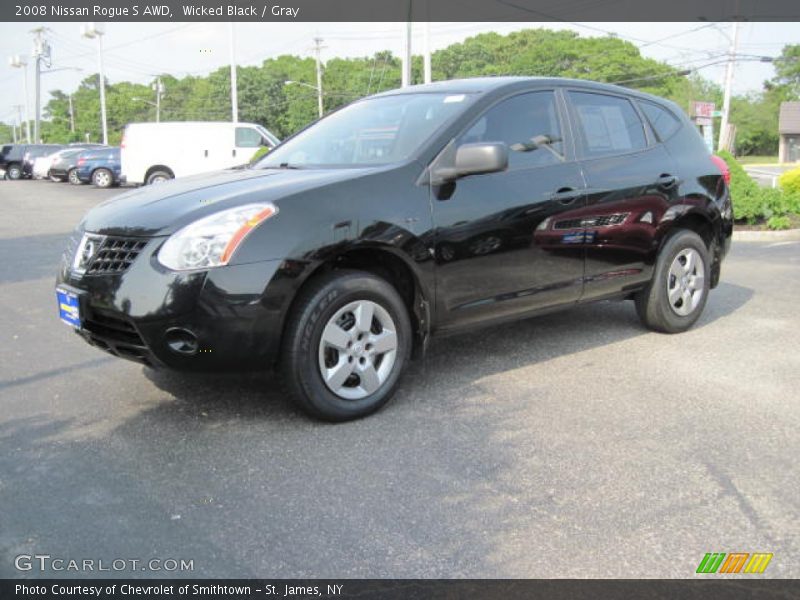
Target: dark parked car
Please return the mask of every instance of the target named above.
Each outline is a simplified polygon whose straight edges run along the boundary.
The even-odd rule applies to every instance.
[[[61,317],[90,343],[117,356],[156,366],[198,370],[279,367],[289,394],[309,414],[334,421],[367,415],[389,400],[413,351],[424,349],[429,336],[533,315],[606,298],[631,298],[644,325],[659,332],[681,332],[695,324],[720,276],[720,265],[730,246],[733,213],[726,180],[691,121],[671,102],[623,88],[584,81],[541,78],[490,78],[442,82],[387,92],[354,102],[288,139],[252,167],[186,178],[129,192],[91,209],[77,227],[56,282]]]
[[[74,185],[79,185],[83,182],[78,178],[77,173],[78,159],[85,149],[81,147],[68,147],[58,153],[54,158],[48,174],[53,181],[58,181],[62,182],[67,181]]]
[[[25,152],[22,165],[23,177],[30,178],[33,176],[33,169],[34,163],[37,158],[50,155],[62,149],[63,145],[51,144],[40,144],[36,145],[29,145]]]
[[[0,156],[0,169],[4,169],[6,178],[15,180],[31,176],[33,164],[35,158],[49,154],[59,150],[62,146],[50,144],[12,144],[3,146]]]
[[[78,157],[76,169],[76,176],[83,183],[92,183],[99,188],[107,188],[120,183],[121,172],[120,159],[120,148],[116,147],[85,150]]]

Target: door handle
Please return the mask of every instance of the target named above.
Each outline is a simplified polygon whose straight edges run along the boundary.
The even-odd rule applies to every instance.
[[[678,182],[678,178],[670,174],[661,174],[657,180],[658,186],[663,188],[668,189],[675,186]]]
[[[236,157],[236,149],[233,149],[232,152],[232,157]]]
[[[578,198],[583,195],[583,191],[568,187],[564,187],[559,189],[551,195],[551,200],[557,201],[564,205],[568,205],[574,202]]]

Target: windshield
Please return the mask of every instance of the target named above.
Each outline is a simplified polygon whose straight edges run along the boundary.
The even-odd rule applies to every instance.
[[[462,112],[471,99],[467,94],[415,93],[371,98],[356,102],[334,113],[303,131],[267,155],[254,168],[356,166],[389,164],[409,159],[436,130]]]

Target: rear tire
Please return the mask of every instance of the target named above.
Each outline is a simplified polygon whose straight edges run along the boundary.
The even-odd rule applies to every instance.
[[[175,178],[173,174],[165,170],[159,170],[152,171],[147,177],[146,183],[150,185],[163,183],[169,180]]]
[[[297,406],[311,416],[328,421],[344,421],[360,418],[376,411],[389,401],[395,391],[401,374],[410,357],[412,329],[406,306],[394,287],[384,280],[367,272],[351,270],[338,270],[322,276],[301,293],[292,311],[282,343],[280,369],[286,389]]]
[[[113,175],[110,170],[103,168],[97,168],[92,174],[92,182],[96,187],[101,188],[108,188],[112,186],[113,182]]]
[[[22,175],[22,170],[20,166],[16,164],[11,164],[13,165],[9,165],[6,171],[6,177],[11,180],[17,180],[21,179]]]
[[[688,330],[699,318],[705,306],[710,288],[710,261],[708,249],[700,236],[691,230],[677,229],[664,244],[659,254],[650,285],[635,296],[636,309],[640,319],[645,326],[656,331],[667,333],[678,333]]]
[[[82,185],[83,182],[79,179],[76,168],[68,170],[67,178],[70,184],[75,185]]]

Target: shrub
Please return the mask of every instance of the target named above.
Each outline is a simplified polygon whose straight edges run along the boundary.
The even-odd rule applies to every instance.
[[[730,191],[733,204],[734,218],[739,221],[746,221],[748,225],[767,220],[769,228],[778,229],[789,227],[789,220],[780,218],[790,214],[800,215],[800,190],[794,187],[800,188],[800,168],[786,173],[781,178],[781,188],[762,188],[748,175],[744,169],[733,157],[729,152],[721,151],[717,154],[725,160],[731,172]],[[776,227],[769,225],[774,218]],[[784,184],[784,176],[788,182],[788,186]],[[795,173],[799,173],[790,177],[785,176]]]
[[[779,179],[779,183],[782,190],[788,194],[795,194],[800,195],[800,167],[784,172]]]
[[[774,230],[782,230],[789,229],[791,225],[790,220],[788,216],[773,216],[768,219],[767,224],[767,228]]]

